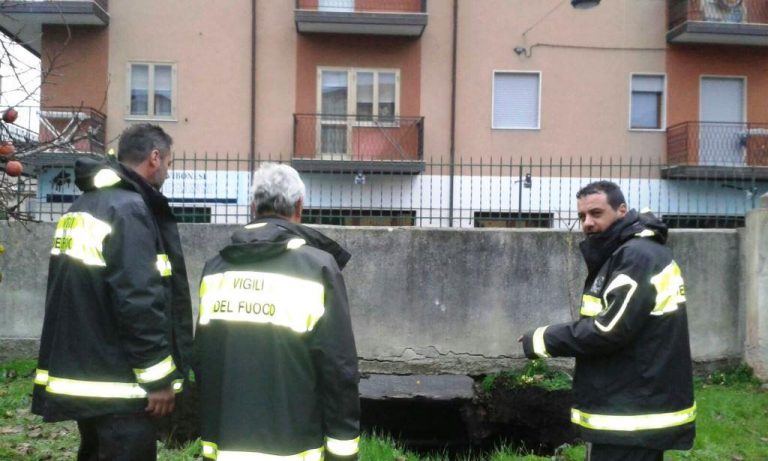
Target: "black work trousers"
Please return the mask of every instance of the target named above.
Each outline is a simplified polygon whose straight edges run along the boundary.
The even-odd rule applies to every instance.
[[[155,460],[157,456],[156,434],[154,422],[148,415],[141,413],[121,415],[107,415],[76,421],[81,437],[80,447],[78,453],[78,461],[140,461]]]
[[[588,444],[586,461],[663,461],[663,451],[641,447],[610,445]]]

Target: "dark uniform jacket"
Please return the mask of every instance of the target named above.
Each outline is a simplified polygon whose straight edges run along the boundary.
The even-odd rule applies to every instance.
[[[200,310],[195,341],[200,358],[199,372],[203,450],[204,457],[211,459],[228,459],[236,454],[288,456],[295,460],[357,459],[359,427],[358,365],[346,290],[341,270],[350,255],[337,244],[313,229],[276,217],[258,220],[233,235],[231,244],[206,263],[200,289]]]
[[[523,337],[523,345],[527,358],[566,356],[577,358],[573,386],[575,405],[572,411],[572,421],[580,427],[584,440],[594,443],[639,446],[661,450],[691,448],[695,434],[694,424],[696,409],[693,393],[692,374],[684,285],[680,269],[666,246],[667,227],[650,214],[638,215],[633,209],[603,233],[588,238],[580,245],[588,268],[579,321],[541,327]]]
[[[188,283],[176,222],[165,198],[134,171],[111,159],[79,159],[76,165],[76,185],[85,192],[58,221],[50,258],[44,324],[35,381],[32,411],[50,421],[87,418],[108,414],[144,412],[147,393],[172,385],[176,391],[181,390],[182,379],[188,366],[192,343],[192,316]]]

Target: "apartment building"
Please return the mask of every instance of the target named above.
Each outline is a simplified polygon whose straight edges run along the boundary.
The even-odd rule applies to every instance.
[[[174,137],[177,158],[196,158],[175,171],[164,189],[183,212],[200,208],[205,222],[247,221],[248,172],[265,158],[290,162],[305,175],[309,188],[307,221],[339,224],[574,227],[573,192],[586,181],[609,176],[628,190],[631,206],[655,208],[674,225],[688,225],[694,217],[737,224],[768,184],[768,5],[758,0],[611,0],[590,9],[573,8],[570,0],[302,0],[154,1],[60,0],[0,2],[0,28],[40,56],[47,74],[42,93],[42,118],[59,131],[77,116],[104,131],[99,139],[84,137],[76,151],[107,151],[125,125],[145,120],[160,124]],[[45,191],[46,177],[40,176],[40,207],[50,195],[65,196],[73,190]],[[58,175],[61,168],[40,168],[48,175]]]

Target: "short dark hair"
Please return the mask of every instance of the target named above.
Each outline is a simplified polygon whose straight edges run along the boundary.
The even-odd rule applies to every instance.
[[[169,153],[173,141],[171,137],[159,126],[147,123],[142,123],[129,126],[124,130],[120,136],[117,155],[118,161],[134,166],[142,163],[149,155],[153,150],[157,149],[164,158]]]
[[[622,204],[626,204],[625,198],[619,186],[613,182],[602,180],[590,183],[580,189],[576,194],[576,198],[580,199],[588,195],[599,193],[604,193],[610,206],[616,211]]]

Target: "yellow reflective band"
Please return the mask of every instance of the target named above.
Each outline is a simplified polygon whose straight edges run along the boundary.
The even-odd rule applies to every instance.
[[[64,254],[81,261],[87,265],[98,266],[106,266],[102,251],[102,245],[105,238],[112,230],[110,225],[84,212],[73,212],[64,214],[58,221],[53,241],[51,255],[58,255]]]
[[[649,237],[653,237],[655,234],[654,230],[646,229],[638,233],[634,234],[637,237],[642,237],[640,238]]]
[[[172,388],[174,392],[175,393],[179,393],[183,391],[183,379],[177,379],[173,381],[172,382]]]
[[[217,459],[218,449],[217,444],[210,442],[202,441],[202,453],[203,457],[215,460]]]
[[[170,355],[158,363],[146,369],[132,369],[139,383],[146,383],[156,381],[166,377],[176,369],[172,356]]]
[[[350,456],[358,453],[359,447],[359,437],[349,440],[340,440],[326,437],[326,447],[328,452],[340,456]]]
[[[213,320],[260,323],[266,323],[288,328],[299,333],[310,332],[324,314],[324,286],[320,283],[280,274],[242,271],[230,271],[222,273],[209,275],[203,278],[200,289],[200,300],[199,323],[202,327]]]
[[[587,428],[597,430],[626,431],[628,432],[645,430],[660,429],[678,426],[692,422],[696,419],[696,403],[691,408],[675,412],[656,414],[630,415],[601,415],[589,414],[576,409],[572,409],[571,414],[571,422]]]
[[[601,302],[600,298],[595,297],[590,295],[582,295],[582,303],[580,313],[583,316],[589,317],[593,317],[599,314],[603,310],[603,306]]]
[[[613,317],[609,324],[606,326],[595,320],[595,325],[604,332],[608,332],[611,331],[621,318],[629,302],[637,287],[637,282],[625,274],[620,274],[610,283],[603,295],[603,300],[608,307],[607,296],[614,290],[625,286],[629,286],[628,292],[624,295],[622,303],[617,313]],[[610,305],[607,309],[613,308]]]
[[[283,456],[257,452],[239,451],[220,450],[217,444],[212,442],[202,441],[202,454],[204,458],[221,461],[322,461],[324,452],[324,448],[311,449],[301,453]]]
[[[541,358],[546,358],[550,356],[546,349],[544,338],[544,333],[548,326],[536,328],[532,338],[533,348],[534,353]]]
[[[172,268],[167,254],[157,254],[156,266],[162,277],[167,277],[172,275]]]
[[[81,397],[106,398],[144,398],[147,394],[137,383],[124,383],[76,380],[52,377],[50,377],[45,391],[55,394],[67,395]]]
[[[35,384],[40,385],[47,385],[49,380],[48,370],[36,369],[34,381]]]
[[[304,239],[297,238],[293,239],[292,239],[287,243],[286,248],[289,250],[293,250],[305,245],[306,241]]]
[[[95,188],[102,188],[111,186],[119,182],[120,178],[113,170],[109,169],[102,169],[95,175],[93,180]]]
[[[686,301],[684,283],[680,269],[676,262],[672,261],[669,265],[664,268],[660,273],[651,278],[651,282],[654,286],[657,293],[654,308],[650,315],[660,316],[677,310],[679,304]]]
[[[263,223],[255,223],[244,226],[244,228],[249,230],[258,228],[266,226],[267,223],[261,222]]]

